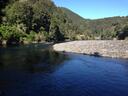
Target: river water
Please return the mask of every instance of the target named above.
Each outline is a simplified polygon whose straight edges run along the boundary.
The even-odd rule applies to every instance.
[[[62,53],[56,52],[51,50],[48,45],[40,44],[30,44],[32,45],[28,45],[17,47],[13,47],[1,48],[0,51],[0,96],[128,96],[128,60],[122,59],[117,59],[98,57],[88,56],[80,54],[70,53]]]

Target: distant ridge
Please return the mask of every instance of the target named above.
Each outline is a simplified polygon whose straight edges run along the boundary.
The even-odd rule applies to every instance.
[[[60,7],[63,11],[68,17],[70,19],[74,22],[73,23],[78,25],[79,24],[82,22],[83,22],[87,19],[85,19],[76,13],[67,8],[61,7]]]

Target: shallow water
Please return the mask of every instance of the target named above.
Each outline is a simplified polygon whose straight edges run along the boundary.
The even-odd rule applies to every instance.
[[[48,46],[40,44],[34,44],[34,45],[15,47],[4,48],[0,49],[0,92],[1,96],[128,96],[128,60],[119,59],[105,58],[89,56],[79,54],[69,53],[60,53],[49,50],[48,51]]]

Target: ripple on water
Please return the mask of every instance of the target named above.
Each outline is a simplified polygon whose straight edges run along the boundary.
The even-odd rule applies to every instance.
[[[37,45],[36,47],[38,50],[32,48],[32,50],[28,49],[30,47],[21,48],[13,49],[13,52],[8,50],[2,51],[0,55],[0,63],[1,61],[0,70],[0,94],[7,96],[128,96],[128,60],[119,59],[105,58],[89,56],[78,54],[69,53],[61,54],[57,52],[45,51],[41,51],[42,49],[41,45],[38,47]],[[69,59],[65,59],[65,56],[68,56]]]

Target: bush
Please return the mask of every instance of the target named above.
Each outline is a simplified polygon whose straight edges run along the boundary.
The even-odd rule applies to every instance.
[[[35,41],[36,36],[36,32],[32,31],[29,33],[31,34],[27,34],[26,40],[30,42]]]
[[[0,31],[1,37],[0,35],[1,39],[2,40],[6,40],[10,42],[16,42],[14,41],[19,42],[20,42],[20,38],[24,37],[26,35],[22,33],[24,32],[21,32],[21,31],[17,29],[17,27],[13,25],[14,26],[8,25],[1,25],[0,27]]]

